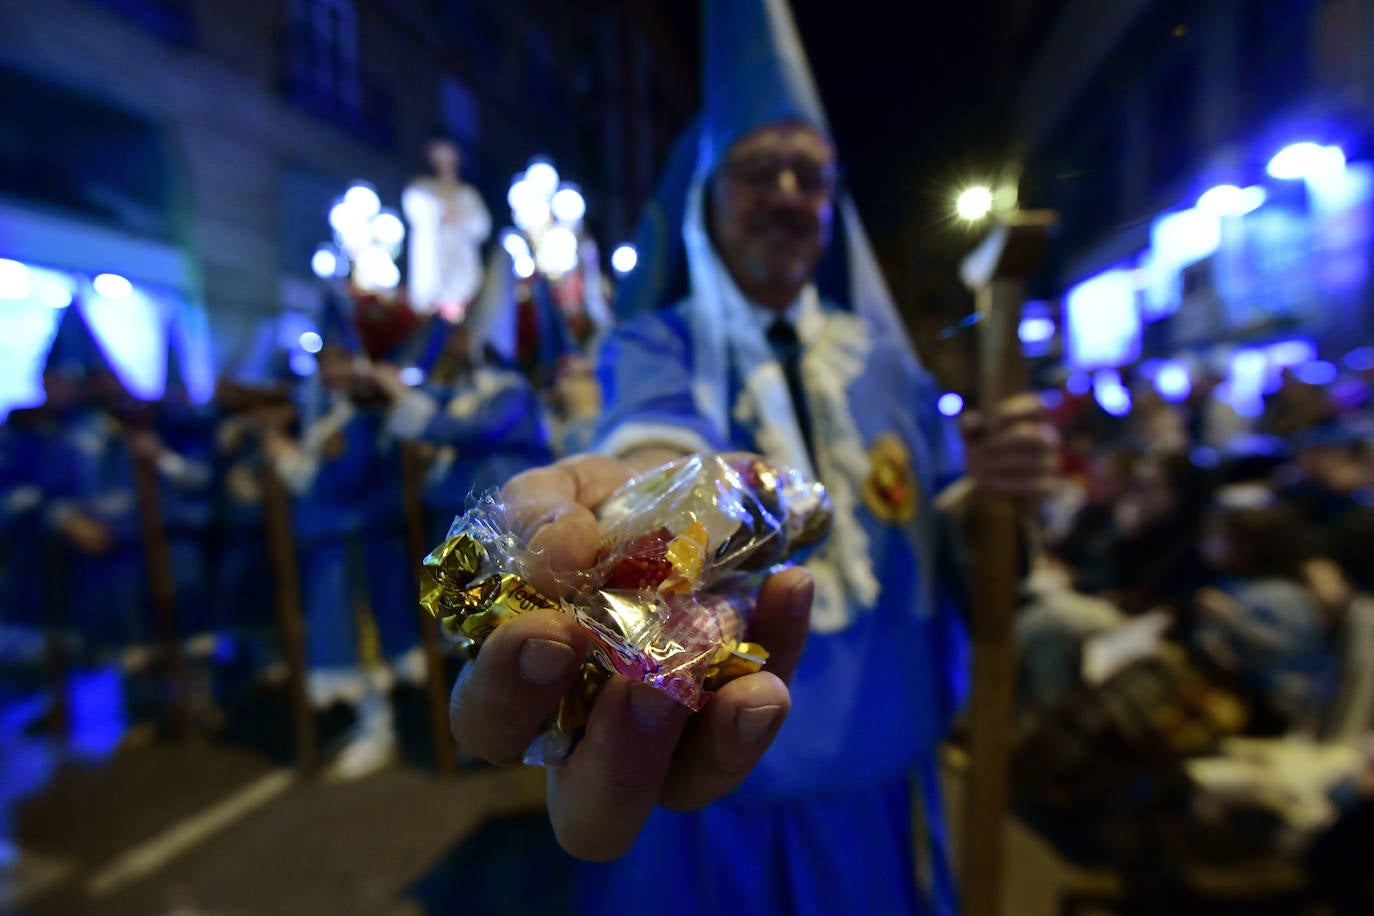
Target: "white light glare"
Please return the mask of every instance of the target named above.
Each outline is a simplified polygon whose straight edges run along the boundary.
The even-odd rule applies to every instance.
[[[537,194],[547,201],[553,197],[558,188],[560,177],[552,163],[546,160],[534,160],[526,169],[524,179]]]
[[[306,331],[301,334],[298,341],[301,348],[308,353],[312,354],[316,354],[321,351],[323,344],[321,336],[317,333],[313,331]]]
[[[551,206],[553,216],[562,223],[574,224],[581,220],[585,214],[586,210],[585,200],[577,189],[569,185],[565,185],[553,195]]]
[[[370,226],[372,239],[379,245],[384,247],[393,248],[400,245],[404,239],[406,230],[404,224],[396,214],[388,211],[382,211],[372,218]]]
[[[1297,376],[1299,380],[1309,385],[1318,386],[1325,386],[1334,383],[1339,375],[1339,370],[1334,364],[1320,359],[1306,364],[1297,369]]]
[[[1367,372],[1374,369],[1374,347],[1359,347],[1347,354],[1344,360],[1346,366],[1354,372]]]
[[[1205,214],[1216,217],[1239,216],[1253,211],[1264,203],[1267,195],[1262,187],[1252,186],[1243,189],[1233,185],[1226,184],[1213,187],[1199,197],[1196,205],[1198,210]]]
[[[548,202],[542,198],[530,197],[512,210],[512,217],[516,226],[524,230],[533,232],[549,224],[551,213]]]
[[[321,248],[316,250],[311,259],[311,267],[314,274],[321,279],[328,279],[335,276],[338,266],[338,259],[335,253],[327,248]]]
[[[941,414],[947,417],[953,417],[957,416],[962,412],[964,405],[964,400],[960,395],[954,392],[945,392],[938,400],[937,405]]]
[[[513,259],[513,269],[516,275],[523,279],[531,277],[534,273],[536,268],[535,262],[533,257],[529,255],[525,255]]]
[[[107,299],[121,299],[130,296],[134,290],[129,280],[120,275],[111,273],[103,273],[96,276],[91,283],[97,294]]]
[[[400,271],[387,250],[376,247],[368,247],[359,252],[355,261],[354,272],[355,278],[362,287],[373,289],[391,289],[398,285],[400,278]]]
[[[1155,378],[1155,386],[1161,396],[1165,399],[1172,402],[1180,402],[1186,399],[1191,393],[1191,381],[1187,368],[1178,362],[1170,362],[1161,366]]]
[[[381,203],[376,191],[364,183],[355,183],[345,192],[342,203],[364,219],[370,219],[378,214],[381,208]]]
[[[1342,171],[1345,165],[1345,155],[1339,146],[1323,146],[1310,142],[1299,142],[1286,147],[1273,156],[1267,167],[1268,175],[1282,180],[1317,179]]]
[[[407,386],[414,387],[420,384],[424,378],[424,373],[420,368],[413,366],[400,369],[398,373],[398,377],[401,382]]]
[[[292,371],[297,375],[303,377],[308,377],[314,374],[317,368],[316,358],[308,353],[293,353],[289,359],[289,364]]]
[[[993,203],[993,196],[991,190],[984,186],[975,186],[962,191],[956,200],[956,210],[959,216],[966,220],[973,221],[979,220],[987,216],[991,211]]]
[[[1023,344],[1034,345],[1046,343],[1053,338],[1055,331],[1055,324],[1050,318],[1034,316],[1021,319],[1018,331],[1019,338]]]
[[[549,229],[539,241],[535,255],[536,264],[542,272],[556,276],[570,272],[576,267],[578,252],[577,238],[570,228],[560,225],[556,225]]]
[[[633,245],[623,244],[613,250],[611,257],[611,264],[614,271],[622,275],[627,274],[634,269],[637,264],[637,251]]]
[[[14,260],[0,259],[0,298],[9,299],[24,299],[29,296],[32,288],[29,268],[24,264]]]
[[[330,211],[328,220],[339,244],[347,253],[354,256],[372,243],[372,234],[370,218],[348,204],[346,200],[335,205]]]
[[[501,245],[513,260],[523,257],[530,257],[531,253],[528,243],[522,234],[513,230],[508,230],[501,235]]]
[[[1131,398],[1128,391],[1116,375],[1116,380],[1094,381],[1094,393],[1097,401],[1104,411],[1113,416],[1120,417],[1127,415],[1131,409]]]

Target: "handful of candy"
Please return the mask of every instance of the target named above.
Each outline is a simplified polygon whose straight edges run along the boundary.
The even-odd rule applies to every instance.
[[[428,577],[420,603],[439,620],[448,639],[472,656],[495,627],[529,610],[548,609],[573,614],[590,635],[590,651],[572,691],[563,700],[550,726],[525,755],[528,763],[548,763],[569,754],[601,685],[617,674],[662,690],[690,709],[698,710],[713,690],[733,678],[760,670],[767,658],[766,648],[744,640],[764,576],[784,565],[802,561],[824,542],[830,527],[830,502],[819,482],[754,457],[693,455],[648,472],[620,486],[597,510],[601,542],[597,561],[592,569],[552,578],[543,559],[512,528],[498,494],[487,495],[454,523],[445,542],[424,560]],[[529,583],[554,580],[558,595],[546,594]]]

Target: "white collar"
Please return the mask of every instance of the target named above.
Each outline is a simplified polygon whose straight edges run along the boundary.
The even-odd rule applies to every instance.
[[[804,343],[811,341],[813,327],[820,314],[819,297],[814,284],[807,284],[789,306],[780,312],[760,305],[752,300],[745,299],[756,326],[766,336],[769,327],[780,317],[786,319],[797,332],[800,340]]]
[[[775,310],[761,305],[751,299],[745,298],[748,306],[758,328],[766,333],[767,329],[779,318],[785,318],[795,329],[802,311],[802,302],[805,295],[804,290],[795,300],[782,311]]]

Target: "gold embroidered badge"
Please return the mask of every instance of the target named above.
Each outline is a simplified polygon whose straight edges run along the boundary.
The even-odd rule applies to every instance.
[[[870,511],[878,520],[887,524],[908,524],[916,518],[920,496],[912,464],[911,453],[903,440],[896,433],[884,433],[874,441],[869,451],[871,469],[862,490],[865,503]]]

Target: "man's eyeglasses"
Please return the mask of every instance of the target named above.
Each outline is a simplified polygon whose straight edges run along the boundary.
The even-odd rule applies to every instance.
[[[730,180],[753,191],[762,192],[778,188],[783,174],[791,173],[800,192],[808,196],[817,196],[834,190],[838,176],[838,171],[834,163],[821,161],[808,156],[786,157],[757,153],[724,162],[723,171]]]

